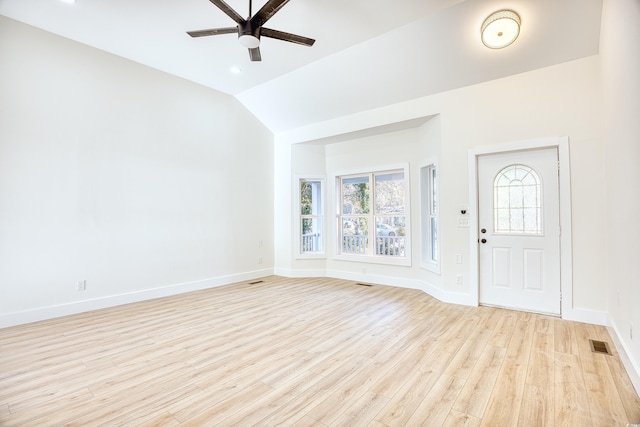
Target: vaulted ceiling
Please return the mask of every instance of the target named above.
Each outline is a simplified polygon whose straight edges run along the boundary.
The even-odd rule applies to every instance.
[[[602,0],[321,0],[291,0],[268,23],[268,27],[317,39],[312,48],[263,37],[261,45],[262,62],[251,62],[246,49],[240,45],[233,34],[191,38],[186,31],[236,25],[231,19],[207,0],[78,0],[73,5],[57,0],[0,0],[0,14],[25,23],[235,96],[274,133],[280,132],[367,110],[597,54],[598,50]],[[512,9],[521,16],[522,24],[519,40],[507,48],[498,50],[487,49],[480,40],[480,27],[486,16],[499,9]],[[248,15],[249,0],[225,0],[241,15]],[[253,5],[254,14],[267,0],[256,0]],[[239,73],[230,72],[233,66],[241,69]]]

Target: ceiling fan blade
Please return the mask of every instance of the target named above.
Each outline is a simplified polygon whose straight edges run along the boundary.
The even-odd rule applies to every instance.
[[[222,0],[209,0],[216,6],[226,14],[238,24],[245,22],[245,19],[241,16],[233,9],[226,3]]]
[[[250,19],[251,24],[255,27],[261,27],[265,23],[279,10],[291,0],[268,0],[266,4]]]
[[[224,28],[209,29],[203,30],[193,31],[189,31],[186,33],[192,37],[199,37],[216,35],[225,34],[238,33],[238,27],[226,27]]]
[[[261,36],[268,37],[285,41],[307,46],[312,46],[316,41],[313,39],[289,33],[262,27],[261,30]]]
[[[257,48],[252,48],[248,49],[251,62],[252,61],[261,61],[261,55],[259,47],[255,47]]]

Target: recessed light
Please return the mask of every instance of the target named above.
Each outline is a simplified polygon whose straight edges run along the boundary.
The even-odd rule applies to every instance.
[[[242,72],[242,69],[236,66],[230,68],[231,73],[236,74],[238,74]]]

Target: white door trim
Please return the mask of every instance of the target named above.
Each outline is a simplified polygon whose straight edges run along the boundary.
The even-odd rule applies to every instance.
[[[573,311],[572,260],[571,205],[569,158],[569,144],[568,137],[554,137],[548,138],[515,142],[469,149],[468,157],[470,208],[470,238],[469,242],[470,266],[470,278],[472,298],[479,305],[479,258],[478,235],[478,191],[477,164],[478,156],[513,151],[518,151],[545,148],[557,148],[559,165],[559,189],[560,227],[561,231],[560,240],[560,282],[562,296],[561,307],[561,318],[574,318]]]

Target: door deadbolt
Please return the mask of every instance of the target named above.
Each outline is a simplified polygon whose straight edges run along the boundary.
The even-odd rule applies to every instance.
[[[483,238],[482,240],[481,238],[481,243],[485,244],[487,241],[487,240]]]
[[[481,231],[481,233],[484,233],[482,234],[486,233],[487,230],[484,228],[482,228]]]

